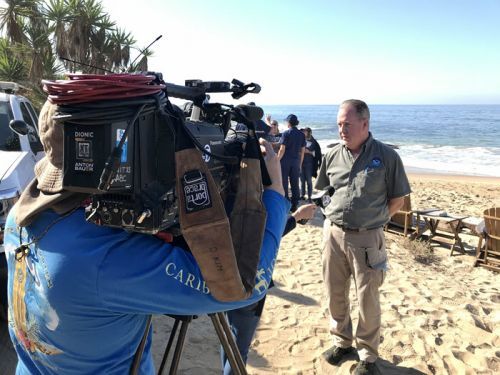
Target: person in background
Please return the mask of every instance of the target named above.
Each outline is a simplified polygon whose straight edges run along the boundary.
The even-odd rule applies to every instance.
[[[321,147],[318,142],[314,137],[312,134],[312,129],[311,131],[311,141],[313,144],[315,155],[314,153],[313,173],[312,175],[315,179],[317,176],[317,174],[322,162],[323,156],[322,152]]]
[[[277,120],[272,120],[271,123],[271,130],[269,134],[276,138],[278,138],[278,141],[276,142],[279,142],[279,138],[281,137],[281,134],[279,130],[279,125]]]
[[[318,143],[312,136],[312,129],[308,127],[300,130],[304,133],[306,139],[306,143],[304,157],[302,165],[300,177],[301,181],[301,200],[305,200],[306,192],[307,194],[307,200],[310,204],[312,193],[312,177],[317,175],[317,170],[321,162],[321,149]],[[306,190],[306,183],[307,185],[307,193]]]
[[[288,126],[287,130],[283,132],[279,142],[280,146],[278,153],[278,157],[281,162],[282,180],[285,193],[285,197],[288,197],[288,183],[290,183],[292,192],[291,203],[292,203],[291,210],[293,213],[296,209],[300,198],[299,182],[300,176],[300,171],[304,156],[306,142],[304,134],[299,130],[297,128],[299,122],[296,115],[290,114],[285,120]]]
[[[251,305],[234,310],[227,311],[226,314],[238,348],[243,360],[246,365],[249,349],[254,336],[263,311],[266,297],[262,299]],[[302,220],[309,220],[313,218],[316,208],[315,204],[301,205],[293,214],[288,217],[286,225],[283,233],[283,237],[296,228],[296,223]],[[233,373],[227,357],[221,346],[221,357],[224,375],[232,375]],[[269,289],[273,286],[272,280]]]
[[[271,114],[267,114],[265,118],[265,121],[268,126],[272,126],[272,120],[273,122]]]
[[[266,138],[267,141],[271,143],[273,150],[277,153],[279,150],[279,142],[281,137],[281,133],[279,131],[279,125],[277,120],[270,120],[269,122],[271,129],[271,130]],[[268,118],[270,118],[270,115],[268,115]]]
[[[345,101],[340,105],[337,118],[338,130],[342,143],[335,146],[325,155],[314,188],[321,190],[329,186],[335,188],[330,204],[325,209],[323,260],[323,278],[326,289],[330,315],[330,331],[334,345],[323,354],[325,358],[330,364],[337,365],[350,353],[354,351],[352,343],[355,338],[360,361],[354,371],[354,375],[369,375],[378,373],[375,362],[378,357],[378,349],[380,341],[381,312],[379,298],[379,288],[383,282],[387,266],[387,258],[383,228],[391,216],[402,207],[404,196],[411,192],[410,187],[401,159],[395,150],[373,138],[369,130],[370,112],[365,102],[353,99]],[[349,294],[351,274],[354,279],[357,298],[359,302],[359,317],[358,324],[354,337],[352,330],[352,322],[350,317]]]

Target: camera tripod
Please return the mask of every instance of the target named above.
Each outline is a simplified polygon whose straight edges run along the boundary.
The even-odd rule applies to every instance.
[[[230,327],[223,312],[208,314],[212,321],[220,342],[224,349],[234,374],[237,375],[247,375],[245,365],[235,342]],[[177,331],[180,323],[181,325],[170,367],[169,375],[176,375],[181,356],[188,327],[192,320],[198,317],[195,315],[182,316],[178,315],[167,315],[175,320],[164,354],[158,373],[158,375],[162,375]]]

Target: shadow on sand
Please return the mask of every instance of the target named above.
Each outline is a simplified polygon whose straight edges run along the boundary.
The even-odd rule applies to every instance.
[[[426,375],[426,373],[420,371],[415,369],[396,365],[388,361],[381,358],[378,358],[376,362],[377,374],[382,375]],[[354,352],[345,356],[337,366],[332,365],[327,363],[325,359],[324,352],[323,354],[323,358],[325,361],[326,366],[332,366],[332,369],[338,369],[342,367],[344,372],[348,368],[349,373],[353,373],[359,361],[358,353]]]
[[[426,375],[426,374],[418,370],[411,368],[399,366],[381,358],[379,358],[376,363],[380,374],[386,375]]]
[[[270,289],[269,290],[268,294],[281,298],[293,303],[308,306],[315,306],[319,305],[318,301],[317,301],[312,298],[303,295],[299,293],[288,292],[279,288],[280,284],[276,282],[274,282],[275,287]]]

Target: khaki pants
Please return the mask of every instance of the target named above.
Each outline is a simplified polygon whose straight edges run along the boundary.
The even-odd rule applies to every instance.
[[[350,308],[349,296],[350,282],[350,276],[353,275],[359,307],[359,319],[355,337],[360,360],[374,362],[378,356],[378,348],[380,341],[381,312],[379,298],[379,288],[383,282],[385,270],[383,270],[387,256],[385,248],[385,240],[382,228],[360,232],[345,231],[334,225],[333,226],[327,218],[324,229],[323,268],[323,277],[326,288],[331,320],[331,332],[334,345],[345,348],[351,346],[353,341],[352,324],[349,312]]]

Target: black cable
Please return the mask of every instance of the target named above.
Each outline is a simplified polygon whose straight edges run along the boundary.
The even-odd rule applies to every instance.
[[[166,104],[166,95],[163,93],[154,96],[147,97],[142,99],[113,101],[90,103],[79,105],[63,105],[59,106],[58,112],[54,119],[58,121],[66,121],[82,125],[92,125],[101,124],[104,122],[112,122],[125,121],[134,115],[136,110],[137,106],[144,106],[142,113],[146,115],[154,112]]]
[[[19,240],[20,246],[15,249],[15,259],[20,262],[23,258],[29,254],[29,246],[37,242],[42,239],[53,226],[65,218],[69,216],[78,210],[80,207],[79,205],[68,212],[58,218],[48,225],[42,232],[42,233],[37,236],[32,240],[27,243],[22,243],[22,227],[20,227],[19,236]]]
[[[141,113],[145,106],[145,104],[138,108],[133,118],[128,123],[121,137],[119,142],[107,159],[105,165],[101,174],[98,189],[102,191],[108,191],[112,181],[121,163],[121,156],[123,151],[122,149],[130,129],[133,125]]]

